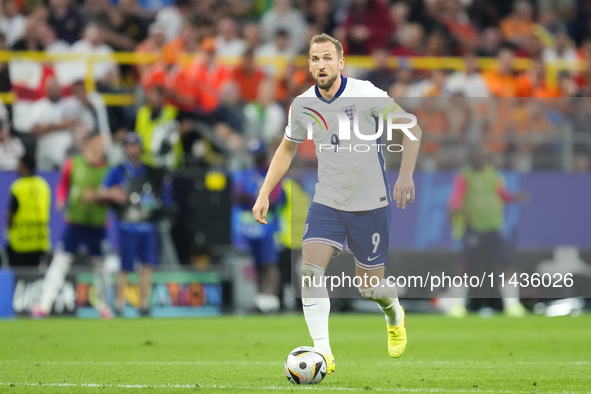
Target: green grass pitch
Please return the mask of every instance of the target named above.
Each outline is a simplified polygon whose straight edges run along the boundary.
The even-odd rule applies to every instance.
[[[260,316],[189,319],[120,319],[101,321],[57,318],[41,321],[22,319],[0,322],[0,393],[38,392],[55,393],[134,392],[265,393],[308,390],[331,392],[472,393],[591,393],[591,316],[552,318],[533,316],[522,319],[514,319],[497,316],[487,319],[476,317],[454,319],[431,315],[407,315],[409,344],[405,354],[397,361],[387,355],[385,322],[380,314],[343,314],[330,316],[331,341],[338,369],[318,386],[295,386],[289,383],[283,374],[283,361],[289,351],[298,346],[312,344],[302,315]]]

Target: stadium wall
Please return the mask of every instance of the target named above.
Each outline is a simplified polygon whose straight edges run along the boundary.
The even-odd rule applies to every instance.
[[[509,205],[506,209],[504,236],[520,250],[549,250],[562,245],[571,245],[583,250],[591,249],[591,216],[588,205],[591,200],[591,174],[571,174],[558,172],[536,172],[525,174],[510,172],[504,173],[508,189],[515,191],[519,189],[526,190],[530,196],[530,200],[522,204]],[[461,242],[451,240],[451,229],[446,208],[455,172],[419,173],[415,174],[415,183],[417,191],[416,202],[404,210],[394,209],[393,214],[394,223],[391,233],[390,246],[391,250],[425,251],[429,250],[456,251],[461,248]],[[51,219],[52,242],[55,246],[64,228],[63,215],[52,206]],[[301,182],[308,191],[313,191],[317,176],[313,170],[302,175]],[[0,184],[5,192],[16,178],[16,173],[0,173]],[[8,193],[0,193],[0,223],[5,224],[6,208],[8,204]],[[60,175],[56,172],[42,172],[41,174],[54,190]],[[391,170],[388,174],[390,185],[394,185],[397,173]],[[116,244],[116,237],[111,233],[110,240]],[[3,237],[0,241],[0,249],[5,245]]]

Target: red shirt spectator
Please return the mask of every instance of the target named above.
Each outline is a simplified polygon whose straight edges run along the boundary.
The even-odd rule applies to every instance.
[[[390,15],[389,9],[382,1],[374,0],[353,0],[344,23],[350,54],[365,55],[370,54],[375,48],[386,47],[389,43],[389,39],[395,27]]]

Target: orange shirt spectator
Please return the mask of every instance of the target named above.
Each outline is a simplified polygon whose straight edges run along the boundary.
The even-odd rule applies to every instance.
[[[179,107],[184,110],[191,111],[198,108],[204,112],[209,113],[215,110],[220,105],[219,93],[223,84],[232,79],[232,73],[224,66],[217,64],[215,57],[215,51],[213,40],[207,39],[202,43],[201,47],[204,52],[203,56],[203,60],[196,60],[192,62],[184,68],[178,74],[173,77],[173,90],[179,99]]]
[[[547,110],[545,104],[539,100],[526,100],[522,99],[517,106],[512,109],[511,116],[512,129],[515,131],[517,138],[517,144],[528,147],[533,150],[537,149],[540,145],[550,141],[554,130],[547,118],[546,112]]]
[[[167,64],[173,65],[177,63],[184,52],[185,48],[185,44],[181,37],[177,37],[177,38],[166,44],[163,49],[163,57]]]
[[[491,70],[483,73],[483,77],[487,84],[491,95],[499,97],[515,97],[517,94],[517,80],[516,76],[512,73],[508,74],[502,73],[497,70]]]
[[[149,66],[145,68],[140,77],[140,82],[145,91],[149,90],[155,86],[166,86],[168,81],[168,68],[164,63],[160,62]]]
[[[539,79],[535,76],[528,72],[522,74],[517,78],[516,82],[517,96],[522,97],[535,97],[539,98],[546,97],[560,97],[560,92],[556,89],[550,88],[545,78]]]
[[[309,71],[305,68],[298,68],[292,63],[286,67],[284,76],[277,81],[276,92],[276,102],[288,103],[291,97],[295,97],[303,93],[311,86],[315,84],[315,81]]]
[[[501,21],[500,25],[500,29],[504,38],[520,46],[524,44],[526,39],[534,33],[534,23],[532,19],[533,13],[532,5],[526,0],[519,0],[514,3],[513,9],[513,13]]]
[[[440,143],[439,139],[447,134],[448,130],[447,122],[447,118],[445,114],[438,106],[438,100],[430,100],[428,99],[423,101],[422,105],[416,109],[413,113],[420,121],[421,128],[425,133],[421,148],[423,152],[431,154],[437,153],[440,149]]]
[[[497,70],[489,70],[484,72],[483,76],[488,86],[491,95],[499,97],[515,97],[517,94],[517,80],[515,71],[513,67],[513,63],[515,56],[514,51],[508,47],[504,47],[500,49],[497,59],[498,65]]]
[[[511,40],[518,37],[523,37],[532,35],[534,32],[534,26],[533,22],[529,21],[524,21],[515,19],[511,17],[509,17],[500,22],[500,26],[503,37],[508,40]]]
[[[556,89],[551,88],[548,84],[546,78],[545,66],[542,60],[534,60],[531,69],[521,74],[517,79],[517,96],[522,97],[560,97],[560,92]]]
[[[148,30],[149,36],[143,41],[139,43],[136,47],[134,52],[139,54],[142,53],[154,53],[161,54],[162,51],[165,44],[165,33],[164,28],[159,23],[154,23],[150,25]],[[152,64],[139,64],[136,66],[138,72],[141,77],[152,68],[158,64],[156,63]]]
[[[183,28],[180,35],[176,38],[168,43],[163,48],[163,57],[167,64],[177,64],[181,59],[183,54],[188,53],[196,53],[199,46],[198,33],[197,27],[193,24],[187,23]]]
[[[489,127],[485,130],[484,139],[486,148],[492,153],[503,153],[507,148],[506,135],[509,129],[512,106],[514,101],[514,98],[506,98],[495,101],[497,105],[493,109],[494,113],[489,118]]]
[[[260,83],[266,78],[266,74],[254,64],[253,50],[248,50],[243,56],[243,60],[241,64],[234,69],[232,73],[232,77],[239,87],[242,101],[251,102],[256,100]]]

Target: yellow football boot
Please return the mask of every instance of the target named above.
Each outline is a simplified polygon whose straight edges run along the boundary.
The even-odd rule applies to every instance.
[[[400,324],[396,326],[389,326],[387,323],[388,341],[388,352],[391,357],[396,358],[400,357],[406,349],[407,342],[407,338],[405,322],[405,313],[403,307],[402,310],[403,316],[402,320]]]
[[[322,355],[325,359],[327,366],[327,374],[330,374],[335,371],[335,360],[333,355],[329,355],[323,354]]]

